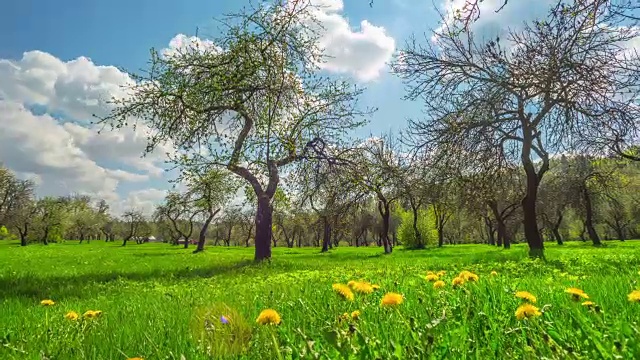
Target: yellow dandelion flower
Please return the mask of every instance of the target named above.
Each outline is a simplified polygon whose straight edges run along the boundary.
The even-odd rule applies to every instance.
[[[427,271],[427,276],[430,275],[434,275],[436,274],[432,271]]]
[[[585,301],[580,305],[587,307],[587,308],[591,308],[595,306],[596,304],[594,302],[590,301]]]
[[[138,357],[135,357],[131,358],[126,359],[128,360],[144,360],[144,358]]]
[[[460,286],[464,284],[465,283],[465,279],[462,277],[457,277],[452,280],[452,284],[455,288],[455,286]]]
[[[437,275],[433,274],[428,274],[430,275],[427,275],[425,279],[430,282],[435,281],[437,281],[439,279]]]
[[[433,288],[437,289],[445,287],[445,282],[441,280],[439,280],[435,282],[434,281]]]
[[[356,282],[351,288],[356,292],[358,293],[369,294],[373,292],[374,290],[371,284],[370,284],[366,282]]]
[[[99,317],[102,313],[102,311],[98,310],[87,310],[83,315],[83,317],[89,319],[93,319]]]
[[[381,306],[384,307],[391,307],[396,306],[402,304],[403,300],[403,296],[400,294],[391,292],[384,295],[381,301]]]
[[[578,301],[583,298],[585,299],[589,299],[589,297],[583,290],[576,288],[566,288],[565,293],[571,294],[572,298],[574,301]]]
[[[446,272],[447,271],[442,270],[440,271],[438,271],[436,275],[439,277],[445,276]]]
[[[515,293],[515,297],[518,298],[528,301],[532,303],[536,303],[537,302],[537,298],[532,294],[526,291],[518,291]]]
[[[499,274],[495,271],[491,271],[490,275],[492,276],[496,276]]]
[[[459,275],[459,277],[461,277],[466,281],[472,282],[474,281],[478,281],[479,277],[476,274],[466,270],[463,270]]]
[[[40,304],[44,306],[51,306],[55,304],[56,303],[52,300],[48,299],[45,299],[41,301]]]
[[[515,313],[516,318],[519,320],[527,319],[532,317],[536,317],[541,315],[541,313],[538,308],[528,303],[525,303],[518,307]]]
[[[347,286],[352,287],[356,284],[356,281],[354,280],[350,280],[347,284]]]
[[[634,302],[640,302],[640,290],[634,290],[629,294],[628,295],[628,300]]]
[[[78,319],[79,317],[79,316],[76,312],[72,311],[71,311],[64,315],[66,319],[74,321]]]
[[[344,299],[349,301],[353,301],[354,299],[354,295],[350,288],[346,285],[342,284],[333,284],[332,287],[334,291]]]
[[[376,291],[380,289],[380,285],[374,284],[371,285],[374,291]]]
[[[257,323],[263,325],[279,325],[281,322],[281,318],[277,311],[276,311],[272,309],[264,309],[259,315],[256,320]]]
[[[360,318],[361,312],[358,310],[356,310],[351,313],[351,318],[354,320],[358,320]]]
[[[339,320],[342,321],[348,320],[350,318],[350,314],[345,312],[346,313],[344,313],[339,316]]]

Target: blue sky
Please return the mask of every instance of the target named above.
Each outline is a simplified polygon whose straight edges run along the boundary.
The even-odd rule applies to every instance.
[[[139,160],[144,140],[132,131],[122,134],[96,135],[89,122],[92,113],[100,110],[97,98],[115,93],[125,75],[108,65],[134,71],[144,66],[149,56],[149,48],[167,48],[176,35],[194,36],[197,27],[201,37],[215,32],[213,19],[247,4],[248,0],[191,0],[182,2],[165,0],[60,1],[42,0],[9,0],[0,13],[0,161],[23,177],[31,177],[39,183],[40,195],[59,195],[73,191],[90,193],[107,199],[119,209],[143,204],[148,208],[161,199],[167,186],[167,175],[159,175],[161,157]],[[458,5],[465,0],[377,0],[372,8],[368,0],[344,0],[344,7],[326,14],[326,21],[347,36],[346,42],[334,41],[329,44],[338,52],[342,46],[362,52],[351,58],[342,58],[333,69],[338,75],[349,76],[367,88],[361,99],[363,105],[378,108],[369,125],[359,130],[357,136],[379,135],[390,130],[396,132],[404,128],[406,118],[420,116],[420,104],[402,101],[404,90],[400,81],[388,72],[385,62],[413,32],[420,34],[439,25],[439,17],[433,6]],[[501,23],[512,24],[530,6],[520,1],[499,16],[486,11],[482,23],[499,30]],[[342,5],[343,0],[315,0],[325,4]],[[485,0],[482,6],[495,7],[498,0]]]
[[[194,35],[197,27],[201,35],[215,32],[213,18],[238,9],[246,0],[188,0],[179,5],[177,1],[163,0],[127,0],[99,1],[67,0],[60,2],[45,0],[13,0],[0,13],[0,58],[19,59],[24,51],[39,50],[47,52],[63,60],[71,60],[81,56],[89,57],[98,65],[112,65],[135,71],[146,64],[150,47],[163,48],[177,34]],[[407,0],[379,0],[370,8],[368,0],[346,0],[344,12],[353,26],[357,27],[360,21],[365,19],[378,26],[383,26],[399,45],[415,29],[409,24],[419,24],[422,29],[437,26],[437,15],[429,1]],[[417,104],[407,104],[400,99],[403,94],[402,84],[391,75],[385,73],[381,78],[365,85],[368,89],[362,100],[366,103],[380,108],[371,125],[361,131],[377,133],[394,128],[401,128],[405,118],[416,114]]]

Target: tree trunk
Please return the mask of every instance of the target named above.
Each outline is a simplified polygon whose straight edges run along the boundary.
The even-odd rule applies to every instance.
[[[616,226],[616,228],[615,228],[618,238],[618,240],[623,241],[626,239],[625,231],[623,227],[617,221]]]
[[[270,198],[264,194],[258,195],[258,202],[255,220],[255,226],[256,230],[255,239],[255,261],[260,261],[271,258],[272,219],[272,207],[270,203]]]
[[[322,216],[323,222],[323,234],[322,247],[321,252],[327,252],[329,249],[329,244],[331,240],[331,227],[327,216]]]
[[[27,231],[19,231],[20,238],[20,242],[21,246],[27,246]]]
[[[48,238],[49,228],[47,227],[45,227],[42,239],[42,241],[44,245],[48,245]]]
[[[384,254],[391,254],[393,249],[388,235],[389,231],[390,223],[390,204],[386,201],[382,201],[380,200],[378,205],[380,213],[381,213],[383,226],[381,236],[382,245],[384,246]]]
[[[183,237],[184,239],[184,249],[187,249],[189,245],[189,239],[187,237]]]
[[[559,229],[563,219],[563,215],[561,211],[559,209],[557,212],[557,220],[552,229],[555,239],[556,240],[558,245],[563,245],[563,240],[559,231]]]
[[[537,222],[536,206],[538,191],[539,181],[532,164],[527,164],[530,166],[525,166],[525,170],[527,177],[526,194],[522,201],[524,233],[526,239],[529,246],[529,256],[534,257],[542,257],[544,253],[544,246]]]
[[[503,216],[499,210],[496,201],[490,201],[489,206],[493,214],[497,224],[496,228],[497,234],[497,246],[506,248],[510,248],[510,243],[506,233],[506,227]]]
[[[583,186],[583,198],[585,202],[585,207],[586,215],[584,223],[588,234],[593,243],[594,246],[601,246],[601,241],[597,233],[593,224],[593,211],[591,199],[589,192],[586,186]]]
[[[506,228],[505,226],[503,240],[503,245],[504,249],[510,249],[511,241],[510,236],[509,238],[509,234],[506,230]]]
[[[211,222],[215,216],[220,210],[220,209],[215,210],[217,211],[210,211],[208,216],[203,224],[203,225],[199,234],[199,237],[197,247],[195,251],[194,249],[194,253],[200,252],[204,250],[204,247],[206,239],[206,234],[208,230],[208,228]]]
[[[425,248],[425,245],[423,241],[421,233],[418,227],[418,211],[419,211],[418,207],[412,204],[413,218],[413,228],[416,239],[416,247],[417,249],[421,249]]]
[[[558,245],[563,245],[563,240],[559,231],[559,229],[554,227],[552,230],[553,234]]]
[[[485,216],[484,219],[485,224],[488,238],[489,245],[496,245],[495,232],[491,219],[487,216]]]
[[[227,237],[225,241],[225,244],[227,247],[230,246],[231,236],[232,236],[233,224],[230,223],[229,226],[227,234]]]

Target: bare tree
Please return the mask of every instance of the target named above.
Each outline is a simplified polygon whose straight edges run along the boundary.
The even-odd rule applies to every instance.
[[[349,176],[349,170],[347,165],[335,165],[325,162],[308,162],[300,166],[297,173],[300,197],[300,203],[308,205],[318,217],[323,231],[321,252],[327,252],[332,245],[332,237],[338,238],[339,219],[345,216],[350,209],[366,195],[357,181],[353,181]]]
[[[627,18],[607,10],[608,0],[575,1],[562,2],[551,9],[547,18],[527,23],[521,31],[512,30],[504,41],[497,38],[484,43],[475,40],[472,33],[451,31],[448,27],[435,35],[437,41],[421,44],[413,38],[393,63],[393,71],[407,82],[407,99],[423,99],[428,118],[409,122],[415,147],[426,152],[434,152],[444,161],[456,162],[470,172],[499,169],[519,162],[526,173],[526,191],[521,203],[524,217],[523,225],[531,256],[543,256],[543,243],[538,226],[536,208],[539,184],[549,168],[549,153],[571,149],[592,150],[598,146],[588,140],[595,134],[610,133],[611,129],[636,128],[640,108],[636,105],[640,90],[640,62],[636,53],[628,51],[623,45],[638,37],[638,28],[623,26]]]
[[[391,212],[391,206],[400,198],[401,194],[395,181],[400,167],[400,156],[396,144],[389,134],[381,138],[371,138],[367,140],[359,147],[352,151],[352,165],[348,167],[349,177],[365,192],[374,196],[377,203],[377,208],[382,220],[382,225],[380,234],[385,253],[390,254],[393,248],[389,235]]]
[[[124,233],[122,246],[126,246],[128,241],[133,238],[137,238],[148,235],[150,231],[149,230],[148,225],[143,214],[138,210],[133,210],[133,209],[125,212],[122,217],[124,222]]]
[[[188,248],[188,245],[194,230],[194,219],[204,211],[195,207],[189,193],[185,194],[174,192],[169,192],[165,198],[165,202],[157,207],[156,211],[159,216],[169,221],[173,229],[184,242],[184,249]]]

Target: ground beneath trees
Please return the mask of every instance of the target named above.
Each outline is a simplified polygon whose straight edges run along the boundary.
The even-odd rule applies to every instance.
[[[316,249],[275,248],[271,264],[252,264],[253,249],[210,247],[202,254],[164,244],[146,244],[121,247],[113,243],[32,245],[22,248],[13,243],[0,242],[0,359],[125,359],[138,356],[147,359],[204,359],[228,355],[233,358],[264,359],[315,357],[328,359],[347,358],[385,359],[402,358],[500,359],[517,358],[640,358],[640,303],[629,301],[627,296],[638,287],[640,264],[640,242],[609,242],[601,249],[582,243],[569,243],[564,246],[548,245],[546,262],[526,259],[526,246],[516,245],[510,251],[483,245],[458,245],[420,251],[395,250],[391,256],[383,256],[379,248],[339,248],[323,255]],[[364,280],[381,287],[370,293],[355,293],[353,302],[342,298],[331,288],[334,283],[346,284],[352,280]],[[535,296],[540,316],[531,311],[529,320],[517,320],[515,313],[524,300],[514,297],[515,291],[526,291]],[[262,310],[272,308],[282,317],[280,326],[258,325],[256,319]],[[381,308],[381,298],[390,291],[404,295],[402,304]],[[476,282],[469,276],[462,286],[452,287],[453,279],[465,269],[479,276]],[[425,277],[431,271],[446,284],[438,290]],[[578,296],[576,301],[565,290],[571,286],[583,290],[589,298]],[[91,318],[82,317],[87,310],[102,311]],[[64,318],[71,310],[79,315],[77,320]],[[50,306],[40,305],[47,298],[56,303]],[[595,305],[581,305],[587,299]]]

